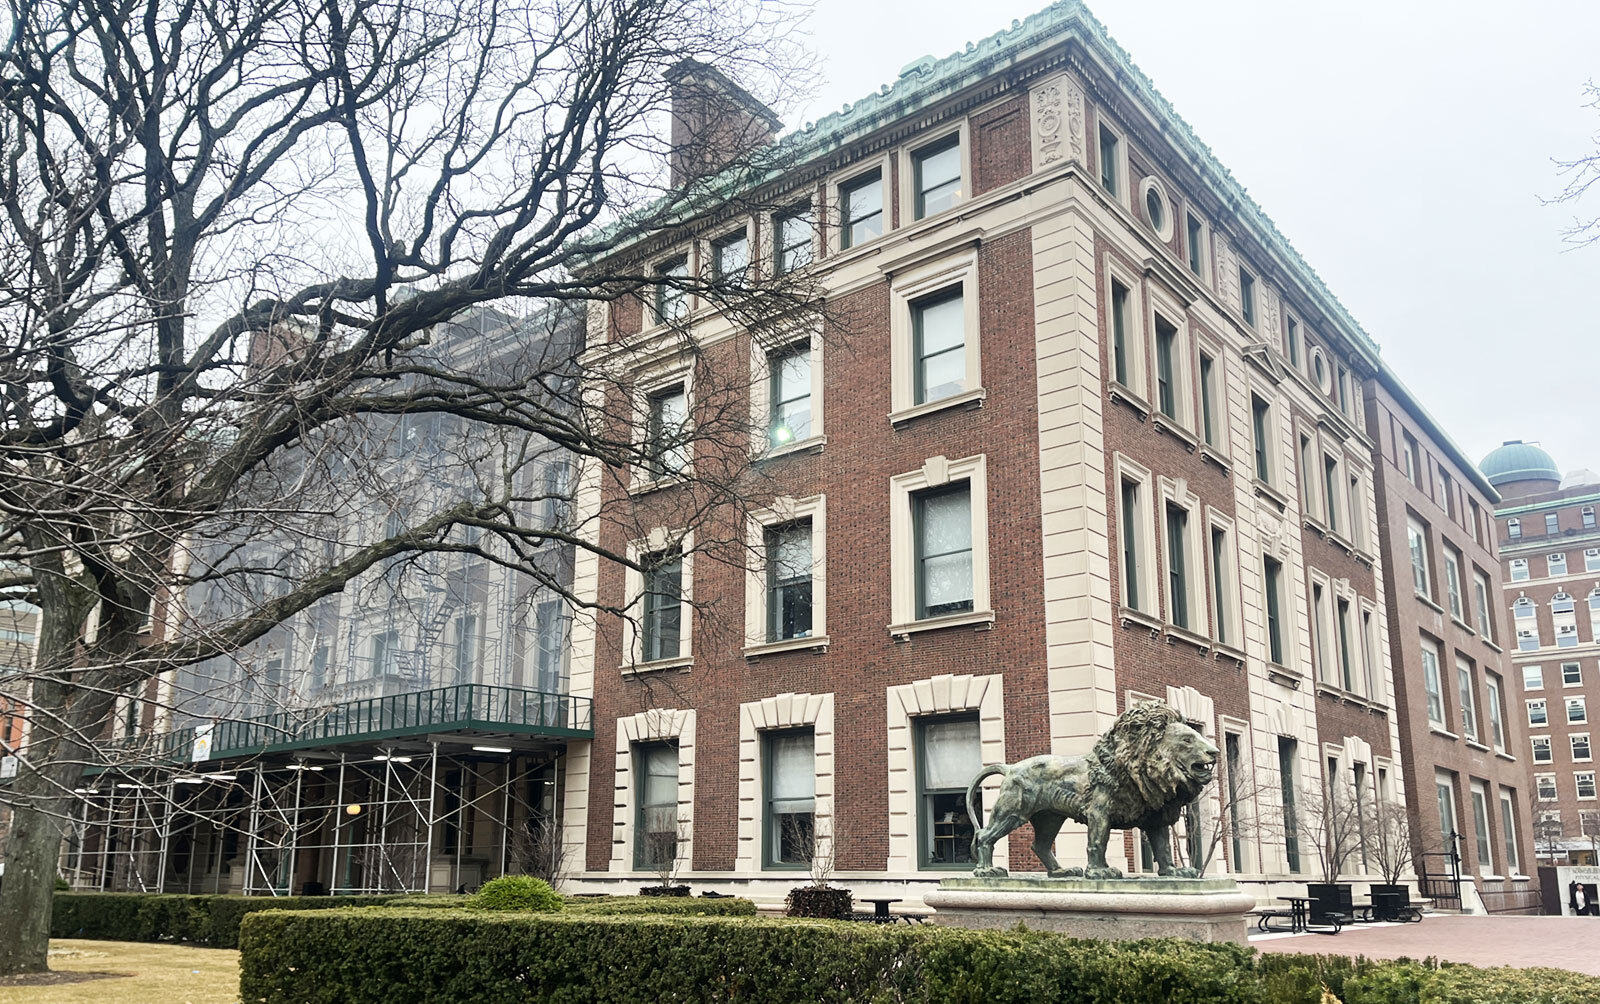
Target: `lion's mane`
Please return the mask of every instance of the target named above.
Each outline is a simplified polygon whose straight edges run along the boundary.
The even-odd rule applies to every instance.
[[[1161,747],[1167,740],[1169,725],[1184,722],[1178,712],[1162,702],[1149,701],[1139,703],[1118,718],[1107,732],[1098,739],[1090,755],[1090,784],[1107,786],[1113,790],[1112,805],[1129,817],[1140,818],[1150,813],[1171,814],[1175,819],[1177,810],[1194,798],[1199,791],[1186,777],[1173,756],[1162,755]]]

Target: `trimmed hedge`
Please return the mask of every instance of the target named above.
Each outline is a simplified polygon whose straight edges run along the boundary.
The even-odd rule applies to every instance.
[[[610,915],[647,915],[731,917],[755,917],[757,912],[754,901],[741,898],[688,898],[625,896],[606,896],[602,897],[571,897],[567,899],[567,910],[571,912]]]
[[[268,910],[303,910],[384,905],[397,897],[250,897],[230,895],[59,892],[54,895],[50,937],[149,942],[176,941],[217,948],[238,948],[240,923],[247,913]]]
[[[473,897],[469,905],[476,909],[502,911],[557,912],[565,908],[565,900],[545,881],[536,877],[524,875],[504,875],[488,881]]]
[[[1022,930],[1000,932],[820,921],[584,914],[488,914],[480,911],[388,909],[256,913],[242,925],[241,999],[252,1004],[419,1004],[446,999],[454,1004],[722,1002],[877,1004],[1318,1004],[1327,988],[1344,1004],[1584,1004],[1600,999],[1600,979],[1548,969],[1521,970],[1294,955],[1257,956],[1245,946],[1166,940],[1119,942],[1081,940]]]

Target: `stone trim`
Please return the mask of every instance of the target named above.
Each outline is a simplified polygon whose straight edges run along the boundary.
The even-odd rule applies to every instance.
[[[814,829],[818,855],[830,854],[833,831],[834,757],[834,694],[783,694],[740,704],[738,815],[738,847],[734,871],[753,875],[763,869],[762,827],[764,814],[762,747],[762,731],[811,726],[814,734],[815,786]]]
[[[693,870],[693,826],[696,710],[652,709],[617,719],[615,754],[615,796],[612,850],[609,872],[634,872],[634,821],[637,803],[636,788],[632,775],[634,743],[676,739],[679,758],[678,798],[678,821],[687,834],[679,847],[678,866],[683,871]]]

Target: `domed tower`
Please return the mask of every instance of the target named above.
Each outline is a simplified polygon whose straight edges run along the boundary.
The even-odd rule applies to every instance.
[[[1506,442],[1485,456],[1479,464],[1480,469],[1505,500],[1544,494],[1558,490],[1562,479],[1559,469],[1549,454],[1537,445],[1517,440]]]

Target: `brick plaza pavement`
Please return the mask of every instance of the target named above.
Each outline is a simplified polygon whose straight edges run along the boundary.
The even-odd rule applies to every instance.
[[[1600,917],[1554,917],[1429,915],[1419,924],[1355,924],[1336,936],[1313,933],[1258,935],[1252,926],[1250,945],[1264,952],[1364,955],[1370,958],[1428,957],[1482,966],[1547,967],[1568,969],[1600,977]]]

